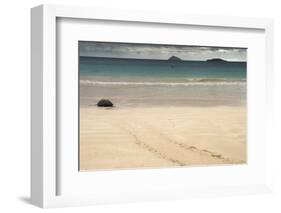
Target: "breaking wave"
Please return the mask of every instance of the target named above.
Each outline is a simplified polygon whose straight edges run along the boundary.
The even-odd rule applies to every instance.
[[[83,85],[105,85],[103,86],[110,85],[117,85],[126,86],[124,85],[133,86],[142,86],[140,85],[149,86],[193,86],[197,85],[208,86],[224,86],[222,85],[228,86],[232,86],[236,85],[245,86],[246,84],[246,79],[236,80],[216,79],[210,79],[203,78],[199,79],[188,79],[184,82],[134,82],[128,81],[130,82],[112,81],[100,81],[84,80],[80,80],[80,84]]]

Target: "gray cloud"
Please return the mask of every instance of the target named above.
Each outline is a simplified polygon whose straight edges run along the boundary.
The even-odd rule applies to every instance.
[[[220,58],[231,61],[246,61],[246,48],[216,47],[192,46],[170,45],[146,44],[120,43],[106,42],[99,42],[79,41],[79,56],[106,57],[128,58],[149,59],[167,59],[172,56],[176,56],[184,60],[204,60],[214,58]]]

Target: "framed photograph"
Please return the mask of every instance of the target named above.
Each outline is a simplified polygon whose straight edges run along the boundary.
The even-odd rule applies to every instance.
[[[103,10],[95,8],[43,5],[31,9],[32,73],[32,92],[31,195],[32,203],[41,207],[51,207],[154,200],[179,199],[191,197],[206,196],[238,195],[270,192],[270,169],[268,157],[265,152],[270,144],[269,134],[271,122],[273,63],[273,22],[269,19],[205,16],[199,16],[183,14],[167,14],[132,11]]]

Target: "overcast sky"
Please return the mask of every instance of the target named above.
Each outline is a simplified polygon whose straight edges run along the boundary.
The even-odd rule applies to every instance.
[[[244,48],[213,47],[193,46],[162,45],[148,44],[119,43],[105,42],[93,42],[79,41],[79,55],[82,56],[103,57],[126,58],[149,59],[167,59],[172,56],[176,56],[184,60],[203,60],[215,58],[219,58],[230,61],[246,61],[246,49]]]

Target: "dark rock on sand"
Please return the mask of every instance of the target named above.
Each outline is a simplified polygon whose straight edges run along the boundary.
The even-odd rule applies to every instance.
[[[113,104],[110,100],[106,99],[101,99],[97,104],[98,107],[113,107]]]

